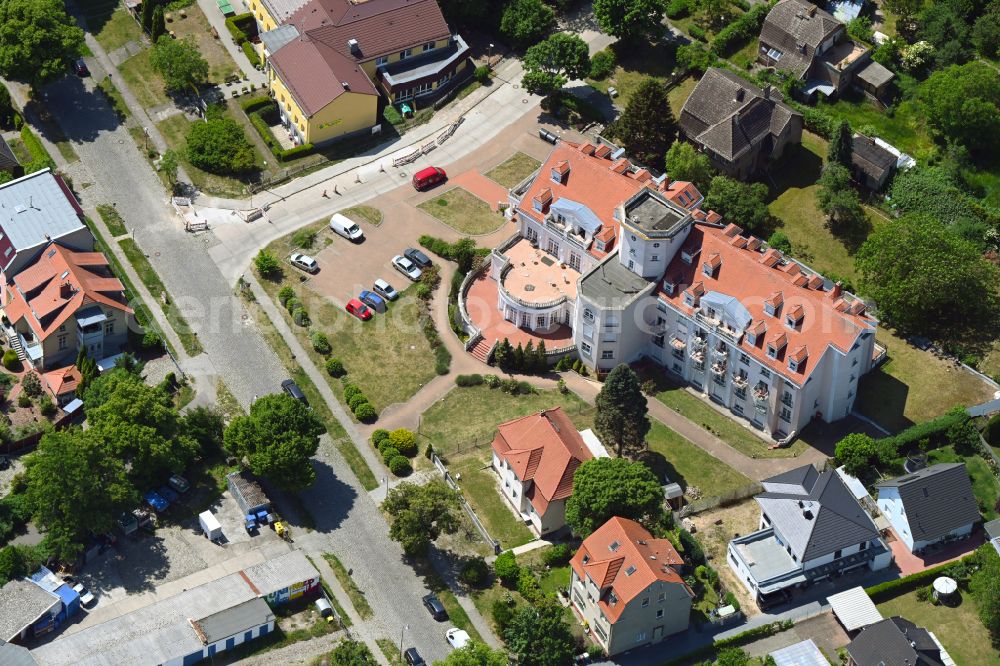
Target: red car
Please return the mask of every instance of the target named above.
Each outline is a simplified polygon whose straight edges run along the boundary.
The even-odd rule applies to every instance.
[[[431,187],[447,179],[447,174],[443,169],[436,167],[428,167],[414,174],[412,181],[413,186],[418,190],[423,190]]]
[[[372,318],[372,312],[366,305],[356,298],[352,298],[347,302],[346,307],[347,312],[364,321],[366,321]]]

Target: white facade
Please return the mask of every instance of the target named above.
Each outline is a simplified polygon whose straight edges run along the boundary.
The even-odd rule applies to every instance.
[[[959,527],[933,540],[914,540],[898,487],[884,487],[879,489],[877,504],[880,510],[893,527],[896,533],[911,552],[919,552],[931,545],[938,542],[971,534],[975,524],[971,523]]]
[[[168,661],[162,666],[184,666],[195,663],[201,659],[207,659],[217,654],[234,648],[253,639],[262,637],[273,631],[276,623],[272,620],[267,623],[205,646],[203,650]]]

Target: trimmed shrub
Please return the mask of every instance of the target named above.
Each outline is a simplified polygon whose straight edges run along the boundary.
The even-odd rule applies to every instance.
[[[665,13],[668,18],[673,19],[680,19],[684,18],[690,14],[691,8],[690,0],[670,0],[666,7]]]
[[[17,403],[18,407],[24,408],[28,408],[32,405],[32,401],[30,396],[26,392],[22,391],[18,396]]]
[[[8,349],[3,353],[2,362],[3,366],[8,370],[15,371],[19,369],[21,365],[21,362],[16,352],[12,349]]]
[[[343,393],[345,401],[349,401],[353,397],[362,393],[360,389],[356,386],[348,383],[344,387]]]
[[[931,449],[947,444],[947,434],[949,430],[968,421],[969,417],[963,408],[957,407],[936,418],[916,424],[891,437],[883,438],[877,441],[882,446],[893,446],[898,455],[904,455],[923,440],[929,440]]]
[[[305,308],[300,306],[293,311],[292,314],[293,321],[297,326],[306,327],[310,325],[311,323],[308,313]]]
[[[250,13],[245,13],[232,16],[225,19],[226,26],[232,36],[236,41],[238,45],[242,45],[249,37],[245,31],[240,27],[239,23],[244,23],[255,20],[254,15]]]
[[[348,404],[349,408],[353,411],[357,408],[357,406],[363,403],[369,402],[368,398],[362,393],[357,393],[348,400]]]
[[[285,307],[290,299],[294,297],[294,291],[291,287],[286,285],[279,290],[278,295],[278,299],[282,306]]]
[[[968,563],[975,564],[977,555],[974,551],[957,562],[948,563],[907,576],[882,583],[866,588],[865,591],[874,603],[880,603],[916,589],[942,575],[947,575],[951,570],[963,567]]]
[[[382,442],[383,446],[379,449],[384,461],[387,463],[391,459],[395,457],[400,456],[400,452],[387,441],[389,440],[385,440]]]
[[[450,372],[451,353],[442,345],[435,348],[435,370],[437,375],[446,375]]]
[[[517,584],[517,591],[532,604],[541,598],[542,594],[539,584],[532,570],[526,567],[520,569]]]
[[[158,349],[162,347],[162,341],[159,335],[155,331],[147,330],[143,335],[140,344],[142,348],[147,350]]]
[[[466,562],[459,575],[460,580],[465,584],[469,586],[478,586],[484,583],[488,580],[489,572],[489,568],[483,557],[476,557]]]
[[[249,42],[243,42],[241,45],[242,50],[254,68],[260,68],[262,64],[260,59],[253,45]]]
[[[269,107],[275,105],[275,101],[266,95],[246,99],[239,103],[245,113],[249,114]]]
[[[697,25],[691,25],[689,29],[690,36],[697,41],[706,42],[708,38],[704,29]]]
[[[512,551],[508,550],[499,554],[494,562],[494,571],[499,579],[505,584],[509,584],[513,583],[518,579],[520,568],[516,560],[516,557]]]
[[[378,448],[380,443],[385,440],[389,438],[389,431],[383,428],[374,430],[371,436],[371,442],[374,447]]]
[[[302,301],[295,296],[291,296],[285,303],[286,310],[291,313],[298,307],[302,307]]]
[[[484,85],[490,81],[491,77],[491,72],[489,67],[485,65],[482,65],[475,68],[473,75],[475,80]]]
[[[313,143],[306,143],[290,148],[276,151],[275,154],[278,159],[283,162],[293,161],[294,160],[311,154],[316,151]]]
[[[483,376],[479,374],[472,374],[468,375],[457,375],[455,381],[456,385],[460,387],[468,387],[481,385],[485,382]]]
[[[405,456],[398,455],[388,460],[387,465],[391,473],[398,477],[405,477],[412,473],[412,467],[409,460]]]
[[[991,416],[983,432],[983,436],[991,446],[1000,447],[1000,413]]]
[[[501,384],[501,378],[496,375],[489,374],[484,376],[484,381],[485,385],[492,389],[498,388]]]
[[[724,57],[728,56],[759,35],[765,19],[775,2],[773,1],[755,6],[726,25],[713,39],[710,49],[715,55]]]
[[[552,567],[562,566],[568,563],[573,555],[572,551],[568,544],[562,543],[553,546],[542,553],[542,560],[545,565]]]
[[[315,331],[310,336],[310,341],[315,351],[320,354],[327,355],[331,353],[332,348],[328,338],[325,334],[319,331]]]
[[[389,440],[398,451],[402,455],[411,457],[416,455],[418,451],[418,447],[415,434],[411,431],[405,428],[399,428],[389,432]]]
[[[39,399],[39,405],[40,413],[44,416],[51,416],[57,413],[57,407],[49,396],[46,394]]]
[[[329,375],[333,377],[340,377],[347,373],[341,360],[337,358],[329,358],[325,364],[325,368]]]
[[[383,112],[383,118],[392,125],[397,125],[403,123],[403,117],[395,107],[391,105],[387,105]]]
[[[371,404],[366,402],[360,405],[354,410],[354,414],[357,419],[362,422],[369,423],[375,421],[377,418],[377,413],[375,409]]]
[[[614,72],[616,64],[615,54],[608,47],[594,54],[591,58],[591,68],[589,74],[592,79],[599,80],[606,78]]]

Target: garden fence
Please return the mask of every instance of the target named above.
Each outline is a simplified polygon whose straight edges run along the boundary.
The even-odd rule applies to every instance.
[[[488,545],[492,547],[495,555],[501,552],[500,542],[492,537],[474,510],[461,493],[461,489],[444,464],[442,460],[436,453],[432,452],[431,459],[434,464],[442,475],[446,483],[453,489],[459,492],[462,506]]]

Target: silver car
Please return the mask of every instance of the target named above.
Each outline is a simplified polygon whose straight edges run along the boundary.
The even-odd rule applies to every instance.
[[[400,255],[395,255],[392,260],[393,267],[404,275],[409,279],[415,282],[420,279],[422,272],[410,259]]]
[[[384,298],[389,301],[396,300],[398,297],[398,293],[392,285],[383,279],[376,279],[373,285],[373,290]]]
[[[319,268],[318,264],[315,259],[307,255],[300,253],[293,253],[290,257],[290,262],[296,267],[308,273],[314,273],[318,272]]]

